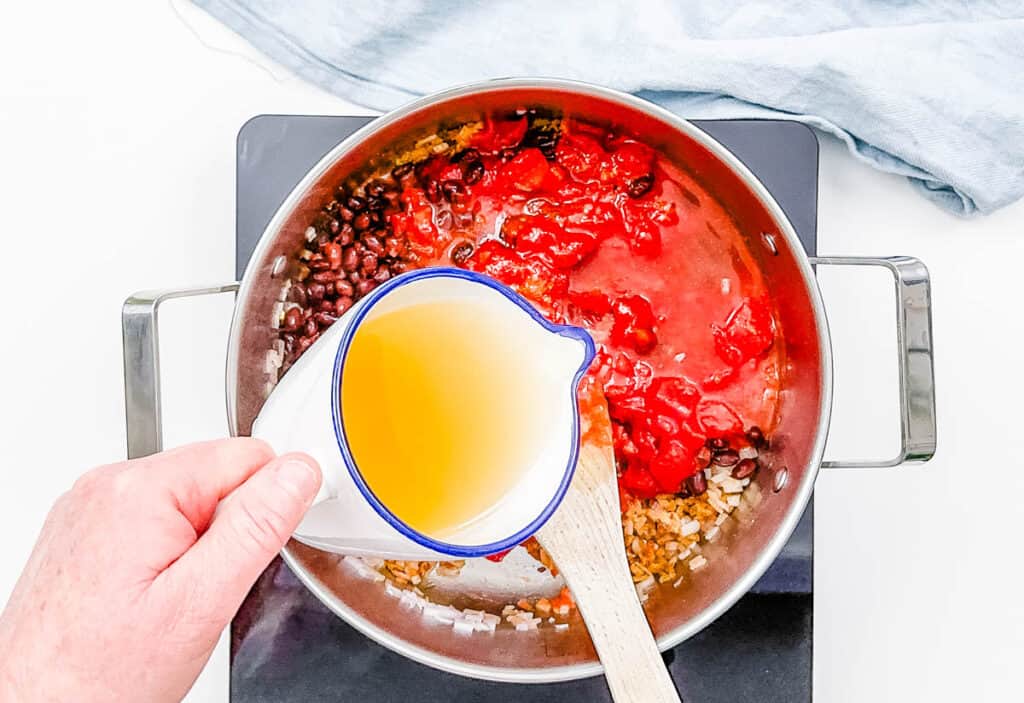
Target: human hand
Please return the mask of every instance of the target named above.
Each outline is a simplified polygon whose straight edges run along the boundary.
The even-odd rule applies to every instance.
[[[296,453],[275,458],[269,446],[258,440],[241,438],[194,444],[141,459],[96,468],[84,475],[54,506],[0,620],[0,701],[148,701],[178,701],[186,694],[209,657],[220,635],[260,573],[284,545],[317,493],[322,477],[314,459]]]

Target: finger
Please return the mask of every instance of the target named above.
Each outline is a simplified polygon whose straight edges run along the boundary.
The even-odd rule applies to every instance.
[[[285,544],[312,502],[320,486],[321,472],[314,459],[302,454],[288,454],[275,459],[254,474],[222,503],[208,529],[197,542],[157,579],[167,581],[175,593],[192,593],[188,607],[197,622],[208,624],[219,631],[232,617],[258,576]]]
[[[266,442],[258,439],[240,437],[189,444],[142,460],[138,469],[146,472],[145,480],[150,485],[156,484],[169,493],[174,503],[198,533],[205,531],[220,501],[273,459],[275,453]]]

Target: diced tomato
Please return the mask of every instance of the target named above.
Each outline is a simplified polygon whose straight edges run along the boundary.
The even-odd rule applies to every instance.
[[[653,168],[654,152],[645,145],[633,141],[621,144],[611,155],[611,160],[615,170],[615,175],[620,182],[625,183],[651,173]]]
[[[493,562],[500,562],[515,548],[511,548],[491,555],[486,556],[485,558]]]
[[[649,417],[644,417],[642,423],[635,423],[631,434],[631,438],[636,446],[638,458],[646,462],[650,462],[658,452],[657,438],[648,423]]]
[[[652,477],[663,493],[675,493],[679,491],[682,481],[695,473],[696,465],[694,457],[683,443],[677,440],[669,440],[663,443],[657,454],[651,462],[650,471]]]
[[[653,407],[680,420],[690,417],[696,408],[699,398],[699,393],[696,387],[684,378],[672,377],[660,377],[653,380],[648,390],[649,403]]]
[[[471,141],[472,145],[482,150],[495,151],[516,146],[521,142],[527,131],[527,118],[524,116],[518,119],[487,119],[482,130],[473,135]]]
[[[629,422],[642,415],[646,410],[646,401],[643,395],[634,392],[630,389],[620,395],[615,393],[616,386],[609,386],[604,390],[609,401],[609,412],[612,418],[624,422]],[[610,388],[614,395],[608,396]]]
[[[657,337],[653,330],[656,320],[648,300],[638,295],[618,297],[613,305],[614,322],[611,332],[611,339],[613,343],[629,347],[642,354],[649,353],[657,345]]]
[[[566,202],[557,211],[564,227],[570,231],[581,231],[601,239],[623,232],[625,228],[621,215],[613,205],[603,202],[594,202],[583,196]]]
[[[723,326],[712,324],[712,331],[716,352],[721,359],[731,366],[736,367],[765,353],[772,346],[774,333],[774,324],[768,304],[763,301],[747,299],[730,314]]]
[[[569,292],[569,300],[581,313],[595,318],[599,318],[611,312],[611,302],[607,295],[598,290],[589,290],[591,291]]]
[[[424,245],[437,245],[441,238],[433,219],[433,209],[422,190],[414,188],[407,188],[402,191],[400,198],[404,208],[404,212],[392,214],[390,220],[394,233],[400,237],[404,237],[415,244]]]
[[[517,250],[525,253],[543,256],[557,269],[569,269],[577,265],[597,248],[597,241],[592,237],[583,233],[567,232],[554,222],[543,217],[526,215],[506,219],[502,226],[502,238],[513,242]]]
[[[635,500],[635,498],[629,493],[620,480],[617,484],[620,506],[620,510],[624,513],[629,509]]]
[[[653,498],[658,495],[659,491],[658,485],[653,477],[647,470],[634,466],[630,466],[622,475],[620,479],[623,487],[633,495],[642,498]]]
[[[564,168],[556,164],[549,164],[547,172],[541,185],[541,190],[550,193],[559,193],[567,186],[575,187],[574,182],[570,180]]]
[[[502,172],[504,177],[514,190],[528,193],[538,191],[544,183],[549,171],[549,165],[542,152],[535,148],[522,149],[509,163],[505,164]]]
[[[647,212],[633,201],[627,200],[620,203],[620,210],[625,232],[631,248],[636,253],[651,258],[657,257],[661,252],[661,235],[657,224],[649,218]]]
[[[557,163],[564,167],[574,178],[580,181],[596,180],[605,157],[605,152],[599,143],[592,138],[583,134],[565,134],[559,141],[556,151],[556,157]]]
[[[707,437],[724,438],[737,436],[743,433],[743,424],[734,410],[724,402],[703,397],[699,402],[696,409],[697,420],[701,429]]]

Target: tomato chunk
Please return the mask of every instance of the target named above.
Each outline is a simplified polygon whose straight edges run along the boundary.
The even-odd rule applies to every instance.
[[[605,155],[603,148],[595,139],[583,134],[566,134],[559,141],[556,151],[556,161],[563,167],[576,179],[582,181],[596,180],[601,170]]]
[[[640,295],[622,296],[614,301],[613,308],[614,322],[611,332],[611,339],[613,343],[630,347],[639,353],[646,354],[653,350],[657,343],[657,336],[653,330],[656,320],[648,300]]]
[[[680,420],[690,417],[695,411],[699,398],[699,392],[695,386],[684,378],[674,377],[662,377],[654,379],[649,388],[648,395],[652,406],[667,414]]]
[[[530,193],[541,189],[549,172],[549,165],[542,152],[535,148],[529,148],[521,151],[504,167],[503,174],[512,189],[522,192]]]
[[[736,367],[765,353],[773,345],[774,325],[769,306],[763,301],[747,299],[732,311],[723,326],[712,325],[712,330],[716,352],[721,359],[731,366]]]
[[[664,443],[650,464],[650,473],[660,490],[665,493],[675,493],[679,491],[683,481],[696,472],[697,468],[694,456],[683,443],[677,440],[669,440]]]
[[[743,425],[739,417],[731,407],[722,401],[704,398],[699,401],[696,410],[697,420],[701,428],[709,438],[725,438],[739,436],[743,431]]]

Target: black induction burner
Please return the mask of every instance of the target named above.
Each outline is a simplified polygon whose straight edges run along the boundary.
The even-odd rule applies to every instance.
[[[564,683],[528,686],[477,681],[437,671],[399,656],[373,642],[339,619],[304,588],[278,557],[259,579],[231,626],[230,700],[234,703],[289,703],[293,701],[357,701],[367,703],[414,700],[420,703],[517,701],[523,703],[611,701],[602,678]],[[694,703],[711,703],[754,700],[764,703],[798,703],[811,700],[813,572],[813,508],[811,504],[782,553],[750,593],[705,630],[664,655],[684,699]],[[237,146],[236,275],[240,278],[258,239],[277,208],[305,173],[334,145],[373,118],[351,117],[260,115],[247,122],[239,132]],[[816,254],[816,228],[818,143],[812,131],[796,122],[739,120],[695,123],[737,155],[765,185],[789,217],[809,255]]]

